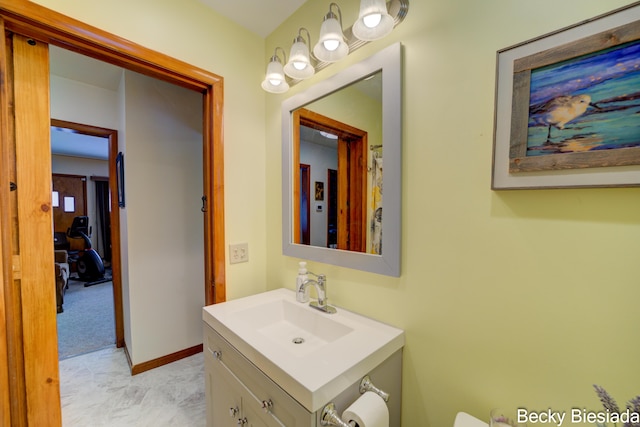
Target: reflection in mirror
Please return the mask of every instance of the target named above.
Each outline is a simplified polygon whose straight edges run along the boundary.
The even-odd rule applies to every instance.
[[[382,148],[381,133],[382,115],[381,92],[382,72],[378,72],[295,111],[293,115],[293,126],[300,131],[294,133],[293,145],[298,148],[299,155],[294,157],[294,170],[300,168],[300,174],[294,177],[294,195],[300,198],[294,205],[293,217],[294,221],[294,243],[360,252],[380,254],[381,223],[382,211],[382,191],[381,174]],[[321,193],[314,192],[312,197],[311,185],[315,188],[324,188]]]
[[[283,102],[283,254],[394,276],[399,276],[400,226],[400,161],[401,145],[400,105],[400,45],[396,44]],[[384,149],[384,187],[387,191],[382,208],[383,172],[383,145]]]

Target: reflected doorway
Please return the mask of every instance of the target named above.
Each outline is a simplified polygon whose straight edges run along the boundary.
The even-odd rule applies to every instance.
[[[306,109],[298,109],[293,114],[293,127],[299,131],[294,132],[294,144],[296,155],[294,155],[294,170],[299,169],[301,164],[308,164],[313,172],[319,176],[318,181],[323,182],[327,180],[327,200],[316,200],[308,220],[311,233],[309,245],[360,252],[366,252],[366,207],[367,161],[366,153],[367,141],[367,132]],[[294,203],[293,216],[294,230],[301,230],[302,216],[301,203]],[[299,201],[303,198],[301,177],[295,177],[293,185],[294,191],[294,199]],[[302,241],[302,233],[297,231],[294,235],[295,243],[307,244]],[[312,174],[311,181],[316,179]],[[331,170],[336,171],[333,176]]]

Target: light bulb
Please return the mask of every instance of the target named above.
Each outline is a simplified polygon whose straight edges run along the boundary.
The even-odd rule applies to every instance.
[[[279,86],[282,82],[281,80],[275,79],[269,79],[270,84],[274,86]]]
[[[308,30],[301,28],[298,35],[295,39],[290,51],[289,60],[284,67],[284,73],[293,79],[305,79],[311,77],[315,72],[314,68],[310,61],[311,61],[308,44],[302,36],[303,31],[307,33],[307,39],[309,39]]]
[[[387,35],[393,30],[394,24],[394,20],[388,12],[385,0],[361,0],[359,17],[352,27],[352,33],[357,39],[365,41],[371,41],[379,39]]]
[[[334,51],[339,47],[340,41],[334,39],[324,40],[323,44],[326,50],[333,52]]]
[[[374,13],[363,17],[363,21],[366,27],[370,28],[374,28],[380,24],[382,17],[382,15],[378,13]]]

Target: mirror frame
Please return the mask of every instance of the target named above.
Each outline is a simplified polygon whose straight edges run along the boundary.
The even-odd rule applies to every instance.
[[[282,213],[282,245],[283,255],[396,277],[400,277],[401,241],[401,214],[402,94],[401,74],[402,70],[401,43],[396,43],[332,76],[285,100],[282,104]],[[382,99],[383,121],[382,125],[384,170],[383,222],[382,255],[311,246],[293,243],[293,172],[293,132],[292,115],[294,111],[366,77],[378,71],[382,71]]]

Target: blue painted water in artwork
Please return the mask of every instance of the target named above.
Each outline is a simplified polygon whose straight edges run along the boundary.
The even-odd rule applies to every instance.
[[[531,76],[527,156],[640,147],[640,40],[533,70]]]

